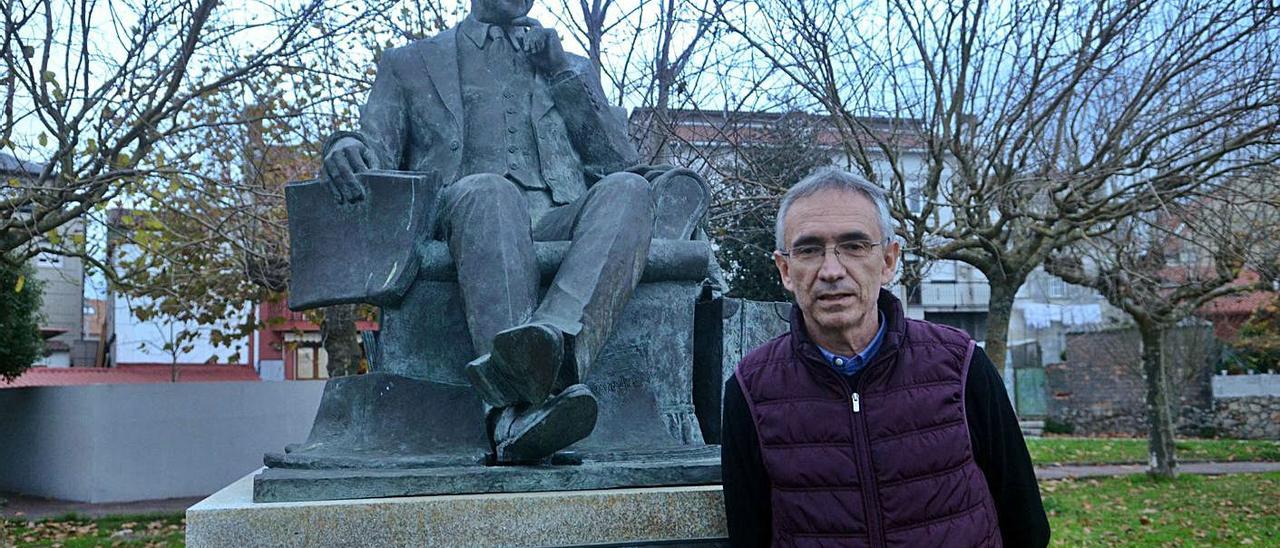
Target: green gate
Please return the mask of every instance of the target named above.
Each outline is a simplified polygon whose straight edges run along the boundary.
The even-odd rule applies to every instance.
[[[1016,410],[1019,417],[1023,418],[1044,416],[1047,411],[1046,400],[1045,369],[1037,367],[1015,369],[1015,392]]]

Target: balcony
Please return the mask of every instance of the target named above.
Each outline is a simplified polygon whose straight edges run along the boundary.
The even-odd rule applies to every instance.
[[[921,304],[925,311],[983,311],[987,309],[990,297],[990,288],[986,282],[958,282],[952,283],[927,282],[922,285],[921,292]]]

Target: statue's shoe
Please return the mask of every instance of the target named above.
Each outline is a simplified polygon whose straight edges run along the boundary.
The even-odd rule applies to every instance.
[[[556,327],[541,323],[528,323],[501,332],[494,337],[493,351],[469,363],[466,367],[466,374],[470,382],[478,391],[485,402],[494,407],[507,407],[519,404],[541,404],[551,392],[555,378],[563,362],[564,350],[563,334]]]
[[[709,205],[710,191],[704,180],[695,172],[682,168],[674,168],[665,172],[654,180],[655,212],[655,222],[652,237],[656,239],[688,239],[706,214]]]
[[[575,384],[555,395],[539,406],[518,406],[503,409],[494,426],[494,441],[497,463],[507,464],[537,462],[551,456],[556,452],[588,436],[593,430],[597,419],[598,405],[595,397],[584,384]]]

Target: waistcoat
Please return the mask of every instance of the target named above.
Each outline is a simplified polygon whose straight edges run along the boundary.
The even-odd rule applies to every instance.
[[[807,334],[799,308],[793,308],[790,332],[774,339],[744,357],[736,372],[757,430],[761,453],[771,484],[773,545],[778,546],[1001,546],[996,511],[983,474],[974,460],[964,406],[964,389],[974,342],[961,330],[904,317],[899,300],[882,289],[879,304],[888,324],[879,354],[851,382],[828,365]]]
[[[478,49],[464,36],[458,40],[459,68],[465,113],[462,164],[460,176],[482,173],[506,175],[528,189],[546,188],[540,169],[537,140],[532,119],[532,93],[535,77],[533,68],[525,56],[514,51],[511,41],[498,27],[489,26],[490,34],[483,49]]]

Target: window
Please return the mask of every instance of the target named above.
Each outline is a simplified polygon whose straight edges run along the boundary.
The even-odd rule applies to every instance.
[[[1049,297],[1066,297],[1068,292],[1067,286],[1066,282],[1059,278],[1055,277],[1051,277],[1049,283],[1049,292],[1048,290]]]
[[[319,380],[328,378],[327,363],[327,354],[323,348],[312,346],[300,346],[296,348],[295,365],[295,380]]]
[[[921,189],[918,187],[911,187],[907,194],[907,205],[910,212],[915,213],[920,213],[923,208],[923,198]]]
[[[55,268],[61,268],[63,265],[63,256],[50,253],[40,253],[36,258],[36,263],[38,267]]]

